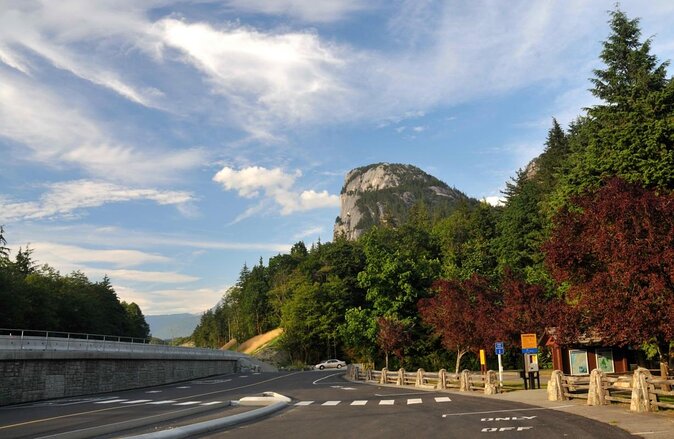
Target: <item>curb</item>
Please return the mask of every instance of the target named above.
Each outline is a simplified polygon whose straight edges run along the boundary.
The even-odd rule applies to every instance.
[[[211,432],[269,415],[286,407],[291,400],[287,397],[273,392],[265,392],[262,396],[241,398],[236,404],[243,406],[261,406],[263,407],[235,415],[180,427],[164,431],[132,436],[124,436],[128,439],[172,439],[187,438],[199,434]]]

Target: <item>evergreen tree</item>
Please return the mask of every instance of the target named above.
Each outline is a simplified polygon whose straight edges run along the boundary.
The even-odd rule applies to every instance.
[[[650,187],[669,190],[674,189],[674,81],[666,76],[667,62],[659,63],[655,55],[650,53],[651,39],[640,42],[641,33],[638,19],[628,19],[622,11],[616,10],[611,13],[611,34],[604,44],[601,56],[606,68],[594,70],[592,93],[604,102],[591,108],[586,117],[576,126],[571,139],[571,148],[573,152],[567,173],[557,191],[556,205],[560,206],[571,196],[599,186],[603,180],[615,176]]]

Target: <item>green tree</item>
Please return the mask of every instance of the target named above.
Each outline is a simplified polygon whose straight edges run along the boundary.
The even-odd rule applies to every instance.
[[[594,71],[592,93],[604,102],[590,108],[586,118],[581,119],[570,139],[572,154],[567,173],[557,191],[557,206],[561,206],[569,197],[600,186],[605,178],[618,176],[629,182],[638,182],[646,186],[664,189],[674,189],[674,82],[666,76],[667,62],[659,63],[656,56],[650,53],[651,40],[640,41],[641,32],[638,19],[630,19],[620,10],[611,11],[610,25],[611,33],[605,43],[600,57],[606,67]]]
[[[126,334],[132,337],[139,338],[146,338],[150,337],[150,328],[146,321],[141,309],[135,302],[128,303],[124,301],[121,304],[125,311],[126,315],[127,328]]]

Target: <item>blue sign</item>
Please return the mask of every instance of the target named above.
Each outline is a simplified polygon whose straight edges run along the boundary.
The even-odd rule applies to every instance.
[[[502,342],[496,342],[495,345],[495,351],[496,355],[503,355],[505,351],[504,348],[504,343]]]
[[[525,348],[527,349],[522,349],[522,353],[525,354],[538,354],[538,348]]]

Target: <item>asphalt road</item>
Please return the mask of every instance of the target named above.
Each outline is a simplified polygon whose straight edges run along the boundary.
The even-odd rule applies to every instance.
[[[147,389],[0,408],[0,438],[77,437],[122,437],[229,415],[249,408],[229,406],[229,401],[273,390],[294,399],[289,407],[272,416],[201,437],[218,438],[318,438],[469,438],[474,436],[532,438],[625,438],[633,436],[615,427],[559,411],[512,402],[443,392],[430,392],[347,382],[342,377],[343,371],[247,374],[235,374]],[[141,422],[149,426],[138,427]]]

